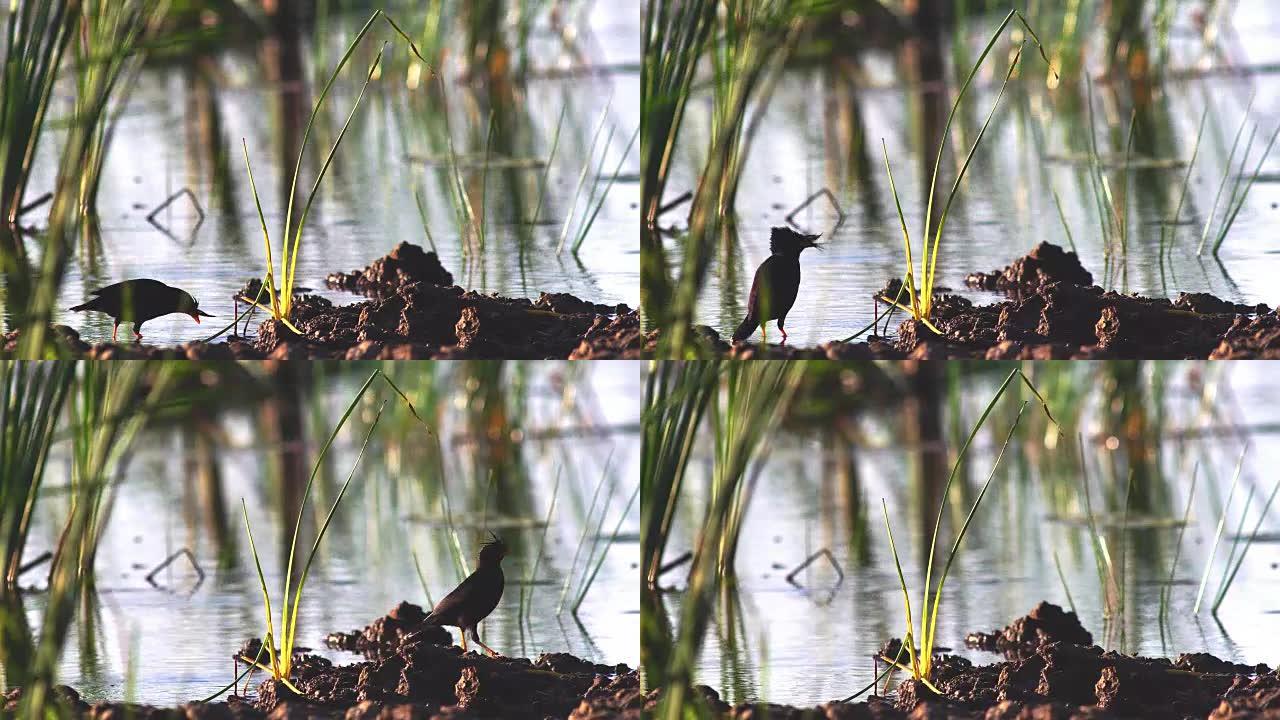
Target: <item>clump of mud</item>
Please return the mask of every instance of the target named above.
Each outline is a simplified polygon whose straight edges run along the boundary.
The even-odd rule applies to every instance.
[[[296,334],[279,322],[269,318],[260,325],[255,348],[269,358],[332,357],[344,359],[497,358],[562,359],[570,357],[639,356],[638,316],[627,307],[610,308],[618,313],[611,319],[596,312],[560,312],[554,307],[583,307],[585,302],[571,296],[541,297],[537,303],[420,282],[398,286],[393,292],[356,304],[336,306],[321,298],[308,298],[294,306],[293,323],[303,334]]]
[[[124,718],[135,720],[260,720],[267,716],[250,702],[233,695],[227,702],[200,703],[192,702],[173,708],[159,708],[154,706],[131,703],[85,702],[73,688],[63,685],[53,687],[52,702],[72,717],[79,717],[94,720],[117,720]],[[23,693],[22,688],[16,688],[0,698],[0,715],[7,716],[17,712]]]
[[[699,355],[718,356],[739,360],[769,359],[774,360],[791,359],[838,360],[903,359],[908,355],[899,350],[890,339],[874,337],[865,342],[849,343],[833,341],[809,348],[771,343],[767,345],[744,342],[729,343],[722,339],[714,328],[704,325],[693,326],[693,343]],[[644,354],[653,357],[658,352],[662,333],[661,329],[653,329],[643,335]]]
[[[1237,316],[1230,327],[1209,356],[1210,359],[1280,359],[1280,316],[1273,312],[1252,317]]]
[[[1046,602],[1041,602],[1026,615],[1017,619],[1001,630],[995,630],[990,633],[972,632],[966,638],[966,645],[990,651],[1014,649],[1033,649],[1050,642],[1064,642],[1075,645],[1091,645],[1093,641],[1092,635],[1082,626],[1075,612],[1068,612],[1059,606]]]
[[[1276,316],[1266,305],[1239,305],[1205,293],[1182,293],[1175,301],[1117,293],[1092,285],[1092,276],[1080,263],[1075,253],[1044,242],[999,272],[970,274],[969,285],[1009,292],[1009,301],[978,307],[963,299],[950,296],[935,298],[934,325],[942,332],[939,336],[910,318],[900,325],[896,347],[914,357],[982,357],[988,359],[1095,359],[1100,358],[1199,359],[1219,355],[1260,356],[1269,351],[1280,355],[1280,343],[1258,328],[1250,328],[1247,315],[1257,315],[1257,320]]]
[[[1012,290],[1032,288],[1056,282],[1088,286],[1093,284],[1092,275],[1083,267],[1077,254],[1047,242],[1042,242],[1027,254],[1002,270],[994,270],[989,273],[977,272],[969,274],[966,278],[966,284],[972,287],[990,290]]]
[[[941,693],[935,693],[923,683],[909,678],[900,682],[892,695],[853,703],[832,702],[809,710],[767,703],[727,705],[710,688],[698,688],[698,699],[718,718],[817,718],[840,719],[966,718],[989,720],[1152,718],[1208,718],[1212,720],[1268,718],[1280,715],[1280,677],[1266,665],[1249,666],[1227,662],[1206,653],[1184,654],[1173,660],[1125,655],[1091,645],[1092,637],[1073,614],[1049,603],[1043,603],[999,632],[969,634],[994,650],[1018,649],[1004,662],[978,666],[963,657],[935,654],[932,683]],[[645,698],[651,709],[660,702],[661,690]],[[885,650],[899,648],[900,640],[886,642]]]
[[[305,296],[294,304],[293,324],[302,334],[296,334],[276,320],[268,319],[260,326],[254,349],[269,358],[330,357],[345,359],[461,359],[465,358],[582,359],[636,357],[640,355],[639,314],[624,305],[610,306],[591,303],[567,293],[543,293],[534,301],[468,291],[452,284],[452,276],[441,266],[436,255],[410,243],[401,243],[390,253],[363,270],[329,275],[330,286],[359,290],[371,296],[366,302],[336,306],[321,297]]]
[[[419,246],[401,241],[389,254],[378,259],[362,270],[354,270],[349,273],[337,272],[328,275],[326,281],[329,287],[373,293],[416,282],[425,282],[437,285],[448,286],[453,284],[453,276],[444,268],[435,252],[425,251]]]
[[[56,324],[50,326],[46,338],[44,355],[62,357],[81,357],[92,360],[121,360],[166,359],[207,360],[262,359],[266,356],[250,341],[243,338],[231,338],[225,343],[209,343],[194,341],[171,347],[162,347],[144,344],[105,342],[91,344],[83,340],[75,329],[65,325]],[[0,336],[0,356],[18,353],[21,330],[14,330]]]
[[[609,718],[640,719],[644,701],[637,672],[624,665],[600,665],[563,653],[547,653],[534,660],[502,657],[492,658],[434,642],[439,639],[427,632],[406,643],[404,637],[420,627],[425,615],[419,606],[404,602],[360,631],[329,636],[364,652],[366,661],[337,666],[325,658],[301,651],[294,655],[293,685],[302,693],[295,693],[282,683],[269,678],[260,683],[255,698],[231,697],[225,702],[188,704],[168,709],[121,703],[88,704],[71,688],[59,687],[53,695],[76,716],[105,720],[124,717],[142,720],[291,720],[295,718],[344,718],[348,720],[490,719],[537,720],[553,717],[581,720]],[[15,712],[23,693],[20,689],[0,698],[0,711]],[[253,659],[261,645],[250,640],[235,657]]]
[[[444,627],[424,625],[427,613],[421,606],[402,601],[386,615],[377,619],[363,629],[330,633],[326,638],[326,644],[334,648],[376,656],[394,653],[409,635],[416,634],[415,639],[439,645],[449,645],[452,639],[450,634]]]

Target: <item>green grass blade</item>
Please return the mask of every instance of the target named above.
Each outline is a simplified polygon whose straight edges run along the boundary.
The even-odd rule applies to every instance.
[[[1216,529],[1214,538],[1211,544],[1209,557],[1206,562],[1193,609],[1193,613],[1199,613],[1208,579],[1225,526],[1228,511],[1233,497],[1239,482],[1245,456],[1249,447],[1247,442],[1237,462],[1233,480]]]
[[[1197,251],[1197,255],[1203,254],[1213,220],[1218,210],[1226,185],[1231,173],[1231,169],[1238,146],[1239,140],[1248,121],[1248,117],[1256,95],[1251,94],[1240,124],[1234,137],[1230,152],[1229,152],[1223,177],[1215,196],[1214,202],[1205,223]]]
[[[640,486],[637,484],[615,526],[614,530],[609,536],[581,590],[572,608],[572,613],[576,615],[596,577],[625,520],[639,495]]]
[[[422,590],[426,598],[428,610],[434,606],[431,593],[420,564],[416,551],[411,549],[411,555],[413,559],[416,573]]]
[[[1207,104],[1202,113],[1192,153],[1183,179],[1178,201],[1175,207],[1175,212],[1170,222],[1161,228],[1161,245],[1162,251],[1166,246],[1166,231],[1172,234],[1175,230],[1180,219],[1180,214],[1188,192],[1190,179],[1198,154],[1199,147],[1203,134],[1208,112]]]
[[[314,181],[299,219],[297,227],[294,231],[292,245],[287,254],[288,266],[281,288],[281,293],[284,297],[282,303],[284,315],[288,316],[291,304],[297,260],[307,217],[318,193],[320,185],[328,170],[359,108],[366,91],[381,63],[385,47],[385,43],[377,54],[367,73],[365,80],[341,129],[333,145],[330,149]],[[316,111],[320,106],[319,100],[316,105]]]
[[[1011,63],[995,100],[972,146],[967,154],[955,179],[939,218],[931,249],[926,247],[925,251],[929,256],[929,264],[927,269],[923,269],[921,296],[925,316],[929,315],[936,271],[937,254],[942,240],[943,232],[948,214],[974,156],[997,109],[1021,57],[1024,45],[1020,45]],[[926,242],[930,231],[927,224],[925,230]],[[959,96],[953,112],[959,105]],[[935,182],[937,171],[935,167]],[[930,201],[932,203],[932,188]]]
[[[1017,413],[986,480],[982,486],[956,536],[939,579],[932,603],[928,626],[923,631],[921,653],[927,666],[930,665],[937,629],[938,611],[941,604],[944,585],[969,527],[996,474],[1001,461],[1013,438],[1027,405],[1024,400]],[[925,592],[929,593],[930,587],[926,585]],[[943,505],[947,495],[943,494]],[[929,563],[932,567],[932,554]]]
[[[242,137],[242,148],[251,189],[263,234],[267,265],[267,270],[264,283],[269,295],[271,313],[275,317],[282,317],[280,304],[275,291],[274,264],[271,247],[271,242],[267,225],[251,167],[251,163],[247,149],[247,142]]]
[[[566,102],[562,107],[553,136],[546,166],[543,173],[539,189],[538,197],[531,223],[536,225],[545,196],[551,170],[558,147],[559,139],[562,126],[568,106]]]
[[[882,510],[890,547],[901,589],[905,608],[907,623],[907,631],[906,636],[901,643],[907,648],[910,664],[910,671],[914,677],[922,677],[922,671],[915,652],[913,617],[910,600],[910,594],[907,586],[892,532],[887,509],[887,504],[882,497]]]
[[[1198,478],[1198,461],[1193,467],[1193,473],[1186,504],[1174,549],[1174,553],[1168,578],[1165,585],[1162,589],[1160,600],[1159,617],[1163,620],[1167,616],[1169,599],[1170,599],[1177,566],[1180,557],[1183,539],[1194,499],[1194,493]]]
[[[928,556],[930,560],[926,568],[925,589],[925,606],[922,610],[921,620],[922,632],[927,634],[929,630],[927,620],[930,615],[928,589],[932,587],[932,575],[933,565],[932,560],[936,555],[937,541],[946,507],[945,499],[950,497],[951,488],[958,474],[968,450],[980,430],[1000,399],[1015,378],[1021,376],[1026,384],[1034,390],[1034,387],[1020,369],[1015,368],[1004,380],[980,416],[961,447],[940,496],[945,501],[940,503],[930,543]],[[1041,397],[1040,399],[1047,415],[1049,410]],[[1049,415],[1051,421],[1053,416]]]
[[[302,136],[287,198],[286,217],[282,240],[286,245],[282,263],[288,263],[288,242],[293,233],[292,218],[302,164],[306,149],[318,115],[325,99],[336,81],[338,75],[353,55],[359,44],[372,27],[377,18],[384,13],[380,10],[376,10],[357,33],[354,39],[350,44],[324,86],[314,105]],[[286,282],[288,281],[288,273],[286,268],[282,273]]]
[[[1226,237],[1245,201],[1249,192],[1261,173],[1262,165],[1269,155],[1280,133],[1280,126],[1277,127],[1259,159],[1254,171],[1245,184],[1243,190],[1238,195],[1233,191],[1234,204],[1229,203],[1229,213],[1225,217],[1212,249],[1214,255],[1217,256]],[[1242,168],[1246,158],[1242,160]]]
[[[612,97],[610,97],[606,104],[587,151],[586,158],[576,186],[572,201],[563,224],[556,253],[562,252],[572,221],[576,214],[579,201],[591,168],[591,160],[599,143],[600,135],[607,123]],[[605,142],[606,149],[614,133],[612,126]]]
[[[907,269],[904,284],[909,294],[910,314],[918,319],[923,317],[920,308],[915,289],[915,281],[913,275],[913,262],[910,235],[892,173],[886,143],[882,137],[882,151],[891,191],[896,207],[903,235],[904,248]]]
[[[1211,609],[1212,613],[1216,615],[1244,560],[1246,554],[1258,536],[1263,522],[1280,488],[1280,481],[1276,482],[1260,514],[1257,522],[1252,532],[1249,536],[1234,565],[1227,576]]]
[[[519,600],[520,618],[527,618],[526,596],[531,597],[533,584],[536,578],[536,573],[539,568],[547,534],[553,517],[561,479],[563,466],[558,466],[552,495],[534,556],[534,560],[526,577],[526,581],[522,586]]]
[[[1077,610],[1064,574],[1057,551],[1053,553],[1056,571],[1072,612],[1076,614]]]
[[[587,217],[577,233],[577,237],[571,249],[572,254],[577,255],[586,238],[589,231],[602,208],[608,194],[619,177],[622,168],[639,134],[639,128],[636,129],[625,148],[614,171],[599,196],[593,209]]]
[[[1074,243],[1073,236],[1069,225],[1058,193],[1054,187],[1050,183],[1050,189],[1060,221],[1064,229],[1069,245],[1074,253],[1077,251],[1076,247]]]
[[[296,556],[298,539],[306,510],[307,502],[310,497],[312,488],[325,458],[337,435],[355,409],[375,378],[382,374],[380,370],[375,370],[366,380],[351,401],[321,448],[302,494],[290,544],[284,587],[284,606],[282,610],[282,631],[286,632],[289,625],[289,603],[294,563]]]
[[[247,512],[247,505],[242,497],[242,509],[247,533],[264,603],[267,626],[267,636],[262,640],[268,651],[272,674],[278,676],[280,672],[280,664],[275,653],[274,640],[274,631],[270,597],[264,573],[260,561],[260,557],[257,551]]]
[[[285,645],[282,649],[282,653],[291,653],[296,639],[298,609],[301,603],[303,590],[311,568],[319,549],[320,544],[324,537],[340,504],[344,498],[365,453],[374,430],[381,418],[386,402],[384,401],[380,406],[366,433],[351,469],[333,502],[315,538],[305,563],[295,591],[294,599],[291,609],[290,624],[286,632]]]

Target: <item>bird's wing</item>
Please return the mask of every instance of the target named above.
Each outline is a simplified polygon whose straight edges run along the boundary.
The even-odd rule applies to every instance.
[[[90,290],[89,294],[93,296],[108,297],[119,295],[123,289],[130,281],[125,281],[113,284],[98,289]]]
[[[773,317],[762,317],[761,312],[768,312],[771,316],[775,311],[773,300],[774,292],[772,288],[774,256],[770,256],[758,268],[754,277],[748,301],[748,315],[767,321]]]
[[[123,281],[94,290],[90,291],[90,295],[102,297],[123,297],[126,292],[135,294],[151,289],[168,288],[166,284],[151,279],[143,278]]]
[[[794,264],[778,263],[772,270],[770,279],[773,289],[770,295],[770,299],[773,304],[770,308],[770,314],[776,317],[785,316],[790,310],[797,298],[800,280],[800,267],[797,260]]]
[[[463,580],[460,584],[437,603],[430,614],[429,619],[434,618],[448,620],[450,615],[465,601],[471,587],[477,583],[477,574],[474,572]]]

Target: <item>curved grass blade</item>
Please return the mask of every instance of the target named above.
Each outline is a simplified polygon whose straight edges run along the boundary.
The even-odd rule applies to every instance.
[[[251,188],[264,238],[267,266],[266,276],[264,283],[268,291],[270,303],[269,312],[276,318],[283,317],[278,299],[275,291],[274,270],[274,264],[268,227],[265,218],[251,166],[246,140],[242,137],[242,147]],[[258,304],[255,297],[254,305]]]
[[[919,319],[923,317],[915,290],[915,281],[913,275],[913,261],[909,231],[893,177],[887,152],[887,145],[882,137],[882,151],[891,191],[895,204],[902,229],[907,270],[904,284],[908,291],[910,308],[906,309],[913,317]],[[897,298],[890,303],[897,304]]]
[[[320,544],[324,537],[340,504],[344,498],[368,446],[369,442],[385,408],[385,400],[379,408],[365,435],[359,451],[348,476],[341,487],[318,532],[305,562],[295,593],[289,627],[282,652],[290,654],[285,656],[290,658],[296,637],[298,608],[301,603],[303,590],[311,568],[319,549]]]
[[[282,302],[284,315],[288,316],[292,301],[292,292],[296,270],[296,264],[306,220],[310,210],[318,193],[320,184],[327,173],[335,155],[341,144],[361,103],[367,89],[380,65],[385,49],[385,42],[370,67],[360,91],[334,143],[326,157],[313,183],[294,233],[292,246],[288,251],[288,265],[280,292],[285,296]],[[321,102],[317,102],[315,110],[318,111]]]
[[[910,595],[901,566],[899,556],[893,536],[887,510],[887,504],[882,497],[882,511],[891,551],[901,588],[905,607],[907,622],[907,633],[901,644],[906,646],[910,662],[909,672],[915,677],[922,677],[921,667],[915,652],[913,616],[910,600]],[[901,647],[897,656],[901,656]],[[892,664],[896,664],[896,659]]]
[[[263,598],[267,624],[267,634],[263,643],[267,648],[271,665],[269,669],[273,676],[279,677],[280,673],[279,666],[274,647],[274,628],[272,618],[271,603],[269,593],[252,532],[247,512],[247,504],[242,497],[242,510],[251,550]]]
[[[939,217],[938,226],[934,236],[931,252],[926,246],[926,251],[929,255],[929,267],[923,272],[922,303],[926,317],[932,306],[932,294],[936,272],[937,253],[941,244],[943,230],[952,204],[959,191],[961,184],[991,122],[1014,72],[1017,68],[1025,45],[1020,44],[1003,81],[997,96],[972,146],[967,154],[948,194],[947,200]],[[929,229],[927,224],[924,230],[927,244]],[[957,98],[956,109],[960,104]]]
[[[937,631],[938,612],[942,599],[943,589],[950,570],[959,552],[960,546],[974,517],[992,482],[1002,459],[1013,438],[1028,403],[1023,401],[988,475],[956,536],[939,579],[932,604],[932,611],[922,642],[921,654],[925,657],[925,662],[929,664]],[[930,589],[926,585],[926,593]],[[943,498],[948,497],[944,493]]]

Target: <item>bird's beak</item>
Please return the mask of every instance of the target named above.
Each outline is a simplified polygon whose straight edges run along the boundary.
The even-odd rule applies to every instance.
[[[188,314],[198,323],[196,324],[200,324],[200,317],[216,317],[197,309]]]
[[[808,247],[812,247],[821,250],[823,249],[821,245],[816,240],[822,236],[820,235],[812,235],[810,236],[805,236],[808,243]]]

